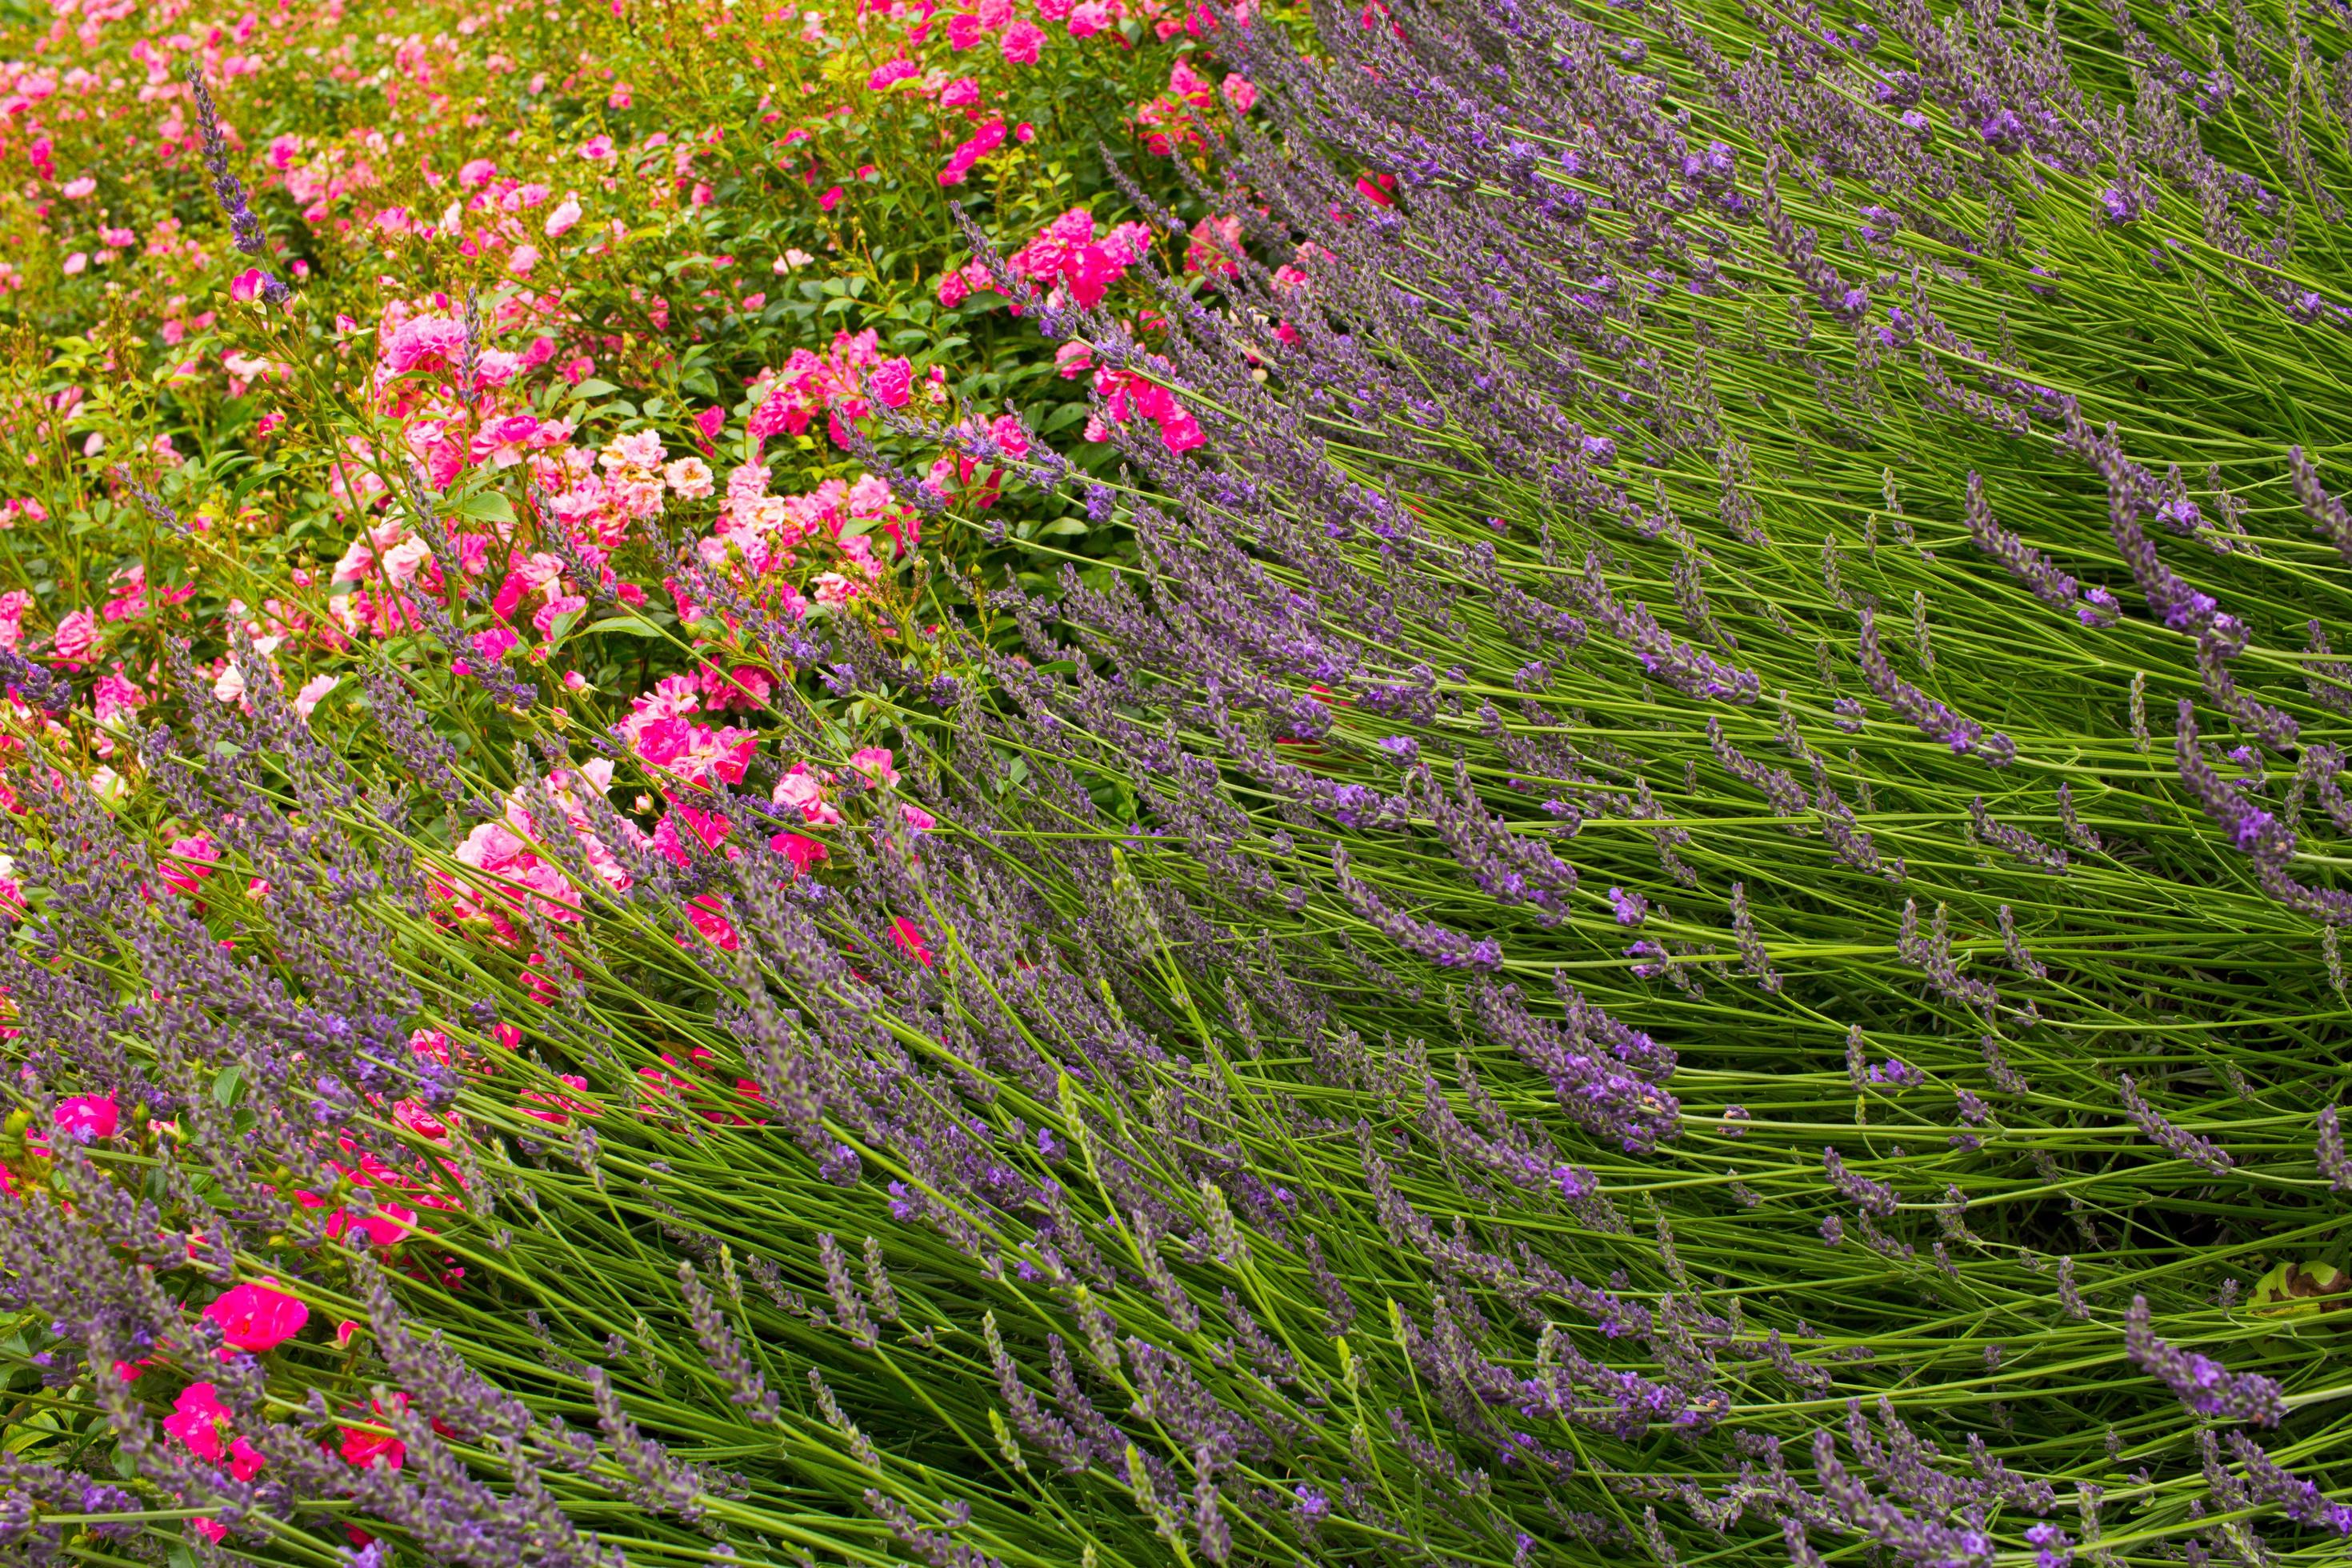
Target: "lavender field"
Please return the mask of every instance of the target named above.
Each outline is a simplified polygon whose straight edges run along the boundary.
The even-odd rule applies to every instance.
[[[2352,1554],[2352,1028],[2341,933],[2352,919],[2352,9],[2336,0],[859,0],[226,5],[206,0],[11,0],[0,35],[0,1563],[326,1568],[1147,1567],[2319,1568]]]

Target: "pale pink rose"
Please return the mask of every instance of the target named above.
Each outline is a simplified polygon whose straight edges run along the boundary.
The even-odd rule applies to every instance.
[[[583,215],[583,208],[573,195],[567,194],[563,200],[548,215],[543,226],[546,237],[551,239],[561,237],[577,225]]]
[[[301,687],[293,700],[293,706],[298,714],[305,720],[310,719],[318,704],[340,684],[340,677],[322,674],[314,677]]]
[[[893,752],[887,748],[869,747],[855,752],[849,759],[849,767],[865,776],[870,787],[895,786],[900,782],[900,774],[895,767]]]
[[[651,430],[640,430],[618,436],[612,443],[612,450],[622,463],[639,468],[650,468],[662,463],[664,457],[664,450],[658,433]]]
[[[698,458],[689,457],[671,462],[665,467],[664,475],[670,489],[683,500],[698,500],[709,496],[713,489],[713,477],[707,464]]]

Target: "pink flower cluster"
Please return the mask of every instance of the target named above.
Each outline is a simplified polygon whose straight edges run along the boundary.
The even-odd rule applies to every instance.
[[[953,185],[962,182],[980,160],[1002,147],[1008,133],[1003,119],[996,117],[986,121],[970,136],[954,148],[938,177],[940,185]]]
[[[1051,221],[1036,237],[1009,258],[1009,269],[1017,277],[1049,290],[1063,287],[1078,304],[1090,309],[1100,302],[1108,287],[1141,260],[1153,238],[1148,226],[1135,221],[1115,226],[1097,240],[1095,218],[1086,208],[1074,208]]]
[[[754,731],[731,726],[711,727],[696,723],[688,717],[701,706],[702,695],[696,681],[685,676],[669,676],[657,682],[654,691],[633,700],[631,715],[614,727],[614,733],[631,747],[638,760],[665,778],[696,789],[708,789],[717,783],[738,784],[743,777],[758,738]]]
[[[1090,308],[1099,304],[1109,288],[1142,259],[1153,238],[1147,226],[1132,222],[1119,225],[1097,238],[1095,216],[1086,208],[1074,208],[1048,223],[1039,234],[1007,260],[1007,268],[1016,282]],[[976,260],[942,277],[937,290],[940,304],[952,310],[971,295],[1000,288],[986,265]],[[1013,313],[1020,313],[1024,302],[1019,297],[1011,301]]]
[[[826,413],[828,435],[837,446],[847,447],[850,439],[844,419],[853,421],[868,416],[873,411],[866,395],[869,374],[877,395],[890,405],[893,393],[902,404],[912,369],[903,358],[886,361],[879,355],[877,332],[870,329],[856,334],[838,332],[827,353],[821,356],[806,349],[796,349],[784,366],[755,384],[754,392],[766,389],[748,425],[748,433],[759,442],[782,433],[797,436],[805,432],[818,412]]]
[[[173,1412],[162,1421],[163,1433],[198,1460],[225,1468],[235,1481],[249,1482],[268,1467],[268,1460],[247,1437],[236,1430],[234,1413],[223,1403],[218,1384],[204,1380],[187,1384],[174,1399]],[[310,1310],[300,1300],[277,1288],[275,1281],[236,1285],[205,1309],[203,1316],[221,1328],[227,1347],[220,1352],[224,1359],[239,1352],[263,1354],[297,1335],[307,1323]],[[405,1447],[398,1438],[369,1426],[340,1426],[338,1453],[346,1463],[363,1469],[380,1463],[395,1471],[404,1464]],[[226,1528],[209,1517],[197,1516],[189,1522],[209,1540],[217,1542],[226,1535]],[[137,1377],[142,1368],[118,1363],[117,1374],[127,1379]],[[346,1341],[357,1326],[347,1321],[338,1330],[338,1338]],[[370,1414],[380,1421],[384,1413],[382,1404],[371,1402]],[[405,1407],[406,1394],[391,1395],[399,1406]]]
[[[1138,110],[1135,121],[1145,133],[1147,151],[1156,156],[1169,156],[1180,147],[1203,147],[1203,129],[1216,105],[1219,90],[1195,69],[1190,58],[1180,55],[1171,67],[1168,90]],[[1257,89],[1249,79],[1236,73],[1225,76],[1222,90],[1225,101],[1235,115],[1246,115],[1256,102]]]
[[[1140,416],[1156,424],[1169,450],[1181,453],[1205,445],[1206,436],[1196,417],[1168,389],[1137,371],[1094,367],[1089,345],[1074,340],[1057,351],[1056,358],[1062,377],[1071,380],[1092,370],[1094,389],[1103,400],[1103,414],[1089,417],[1084,433],[1088,441],[1108,440],[1110,424],[1123,424]]]

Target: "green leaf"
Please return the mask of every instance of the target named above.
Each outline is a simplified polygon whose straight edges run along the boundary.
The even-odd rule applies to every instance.
[[[662,635],[659,628],[639,617],[632,616],[614,616],[598,621],[583,628],[583,635],[609,632],[642,637],[656,637]]]
[[[230,1107],[236,1102],[243,1086],[238,1066],[233,1063],[223,1068],[216,1076],[212,1089],[212,1095],[217,1104],[224,1108]]]
[[[485,490],[465,498],[453,508],[457,514],[474,520],[510,523],[517,519],[511,504],[502,493],[495,490]]]
[[[615,384],[598,378],[591,377],[582,382],[572,389],[572,396],[574,401],[582,401],[611,394],[620,390]]]

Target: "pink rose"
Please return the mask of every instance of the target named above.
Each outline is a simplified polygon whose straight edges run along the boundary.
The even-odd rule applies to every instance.
[[[509,626],[494,626],[476,635],[471,645],[485,661],[495,664],[521,644],[520,637]]]
[[[849,767],[864,776],[869,787],[896,786],[900,781],[900,775],[894,764],[894,753],[887,748],[867,747],[854,752],[848,762]]]
[[[1009,63],[1018,65],[1035,64],[1045,36],[1035,25],[1024,19],[1014,24],[1006,31],[1001,45],[1003,57]]]
[[[827,858],[828,853],[824,845],[797,833],[782,832],[775,835],[769,840],[770,849],[788,857],[797,871],[805,872],[817,863]]]
[[[1017,416],[1009,414],[996,417],[991,427],[991,433],[997,445],[1008,458],[1014,461],[1023,460],[1028,454],[1031,443],[1025,428]]]
[[[388,1468],[396,1471],[402,1468],[404,1458],[404,1446],[397,1437],[360,1428],[346,1426],[341,1428],[341,1456],[351,1465],[362,1469],[370,1468],[380,1458]]]
[[[928,967],[935,963],[923,932],[914,922],[903,917],[897,917],[891,922],[890,934],[894,942],[900,950]]]
[[[173,860],[161,868],[162,879],[176,892],[191,896],[198,891],[201,880],[211,874],[212,863],[218,860],[220,850],[206,836],[197,835],[175,839],[169,847]]]
[[[912,380],[911,364],[905,357],[887,361],[871,374],[870,384],[874,395],[886,406],[895,409],[905,405],[910,399]]]
[[[53,639],[53,650],[58,658],[73,662],[83,662],[95,649],[98,643],[98,626],[93,611],[84,609],[73,612],[60,621]]]
[[[79,1142],[86,1142],[94,1138],[110,1138],[115,1135],[119,1123],[119,1112],[115,1101],[110,1097],[84,1095],[72,1097],[60,1102],[53,1113],[53,1122],[59,1133]]]
[[[227,1457],[233,1475],[239,1481],[250,1480],[263,1467],[263,1459],[246,1439],[235,1437],[225,1447],[222,1435],[230,1415],[220,1402],[216,1385],[208,1382],[191,1384],[177,1398],[173,1415],[165,1418],[163,1424],[167,1435],[183,1444],[196,1458],[215,1463]],[[194,1521],[201,1526],[210,1521]]]
[[[1123,270],[1100,246],[1087,245],[1078,247],[1066,263],[1064,273],[1075,299],[1082,306],[1090,308],[1099,304],[1109,284],[1117,279]]]
[[[298,1333],[308,1320],[308,1308],[297,1299],[266,1284],[239,1284],[205,1308],[204,1315],[222,1328],[226,1343],[232,1348],[257,1353],[267,1352]]]

